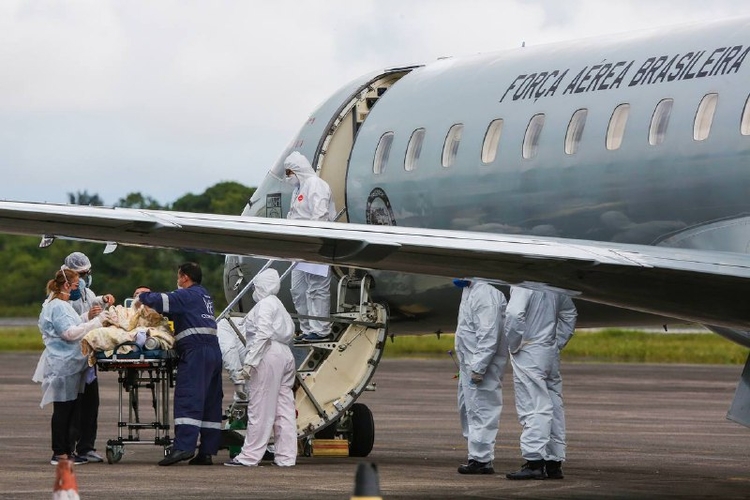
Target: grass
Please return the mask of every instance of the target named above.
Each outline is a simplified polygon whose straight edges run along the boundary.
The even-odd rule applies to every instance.
[[[563,361],[601,362],[712,364],[744,364],[749,350],[712,333],[667,334],[618,329],[592,331],[578,331],[563,352]],[[387,339],[384,354],[385,358],[447,358],[454,345],[453,334],[442,334],[439,339],[434,335],[408,336],[396,336],[393,341]],[[40,351],[44,348],[38,328],[34,327],[0,327],[0,352],[11,351]]]
[[[578,331],[562,353],[562,359],[568,361],[601,362],[670,363],[703,364],[744,364],[749,350],[712,333],[665,334],[619,329],[609,329],[593,331]],[[406,357],[433,358],[447,357],[454,346],[454,337],[450,334],[444,334],[438,339],[435,335],[415,336],[396,336],[393,343],[388,339],[384,352],[385,358],[402,358]]]

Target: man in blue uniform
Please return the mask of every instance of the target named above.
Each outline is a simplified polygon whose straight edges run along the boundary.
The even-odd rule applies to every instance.
[[[177,291],[167,293],[145,292],[138,295],[135,301],[146,305],[165,315],[174,322],[176,349],[179,356],[174,397],[174,414],[175,436],[172,451],[158,464],[164,466],[190,459],[190,465],[212,465],[212,455],[217,454],[221,436],[222,408],[222,357],[217,336],[217,325],[215,320],[212,299],[206,289],[200,285],[202,278],[201,269],[197,263],[186,263],[179,266],[177,274]],[[199,435],[200,439],[198,455],[194,457]]]

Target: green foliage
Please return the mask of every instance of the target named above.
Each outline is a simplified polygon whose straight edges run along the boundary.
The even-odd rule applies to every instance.
[[[112,293],[119,302],[132,295],[133,290],[139,286],[148,286],[157,292],[176,289],[176,270],[178,265],[187,261],[199,262],[203,271],[203,284],[215,299],[217,312],[227,306],[223,291],[223,276],[224,256],[183,251],[120,246],[113,254],[103,255],[103,244],[58,239],[48,248],[39,248],[40,237],[0,235],[0,251],[5,271],[4,279],[0,284],[0,316],[36,316],[46,296],[46,285],[63,263],[66,256],[73,251],[80,251],[86,254],[92,262],[93,283],[91,288],[98,294]],[[175,201],[172,208],[176,210],[240,215],[254,190],[235,182],[220,182],[199,195],[189,193]],[[132,208],[163,209],[154,198],[139,192],[129,194],[118,200],[117,206]],[[72,203],[91,205],[102,205],[98,195],[84,191],[68,195]]]
[[[0,328],[0,352],[9,351],[41,351],[45,348],[38,327],[13,327],[11,328]]]
[[[562,352],[562,359],[566,361],[609,362],[682,363],[709,364],[743,364],[748,356],[748,349],[738,345],[712,333],[681,334],[653,333],[629,330],[612,329],[596,331],[577,331],[568,345]],[[412,336],[396,336],[393,342],[387,340],[383,357],[397,358],[402,357],[437,358],[448,357],[454,346],[454,335],[445,333],[439,339],[434,335]]]
[[[611,330],[577,332],[563,353],[563,359],[608,362],[681,363],[685,362],[707,364],[743,364],[748,356],[748,349],[740,346],[715,334],[689,334],[649,333],[644,332],[613,329]]]

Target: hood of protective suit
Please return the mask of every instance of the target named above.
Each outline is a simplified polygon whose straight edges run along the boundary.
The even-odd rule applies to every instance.
[[[277,271],[273,269],[266,269],[257,275],[254,281],[255,289],[253,293],[253,299],[257,302],[271,295],[276,295],[280,289],[280,279]]]
[[[304,183],[305,180],[317,175],[309,162],[304,155],[294,150],[284,161],[284,168],[289,169],[294,172],[301,183]]]

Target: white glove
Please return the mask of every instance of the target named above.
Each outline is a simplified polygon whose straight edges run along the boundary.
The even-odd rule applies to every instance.
[[[234,396],[233,398],[235,402],[242,401],[247,401],[248,399],[247,393],[245,391],[245,383],[234,383]]]

